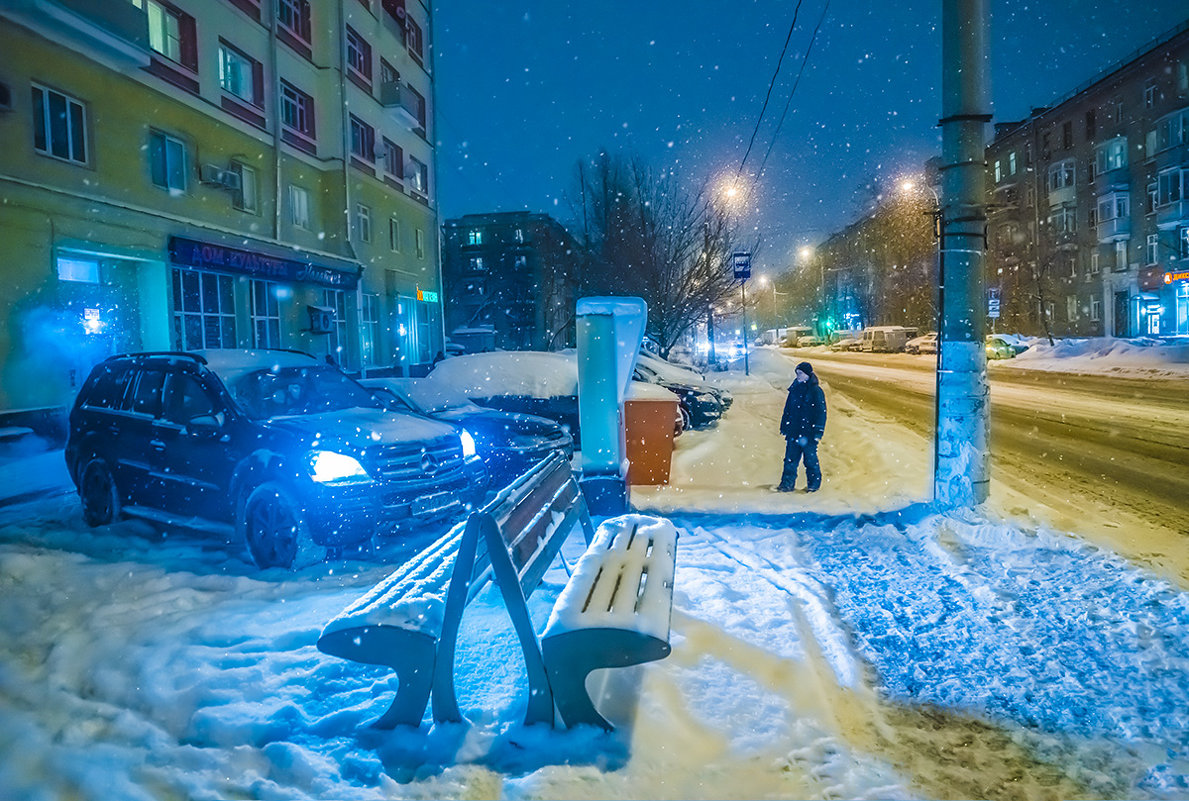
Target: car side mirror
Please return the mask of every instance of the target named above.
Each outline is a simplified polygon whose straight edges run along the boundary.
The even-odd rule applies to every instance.
[[[196,436],[209,437],[217,436],[221,430],[223,424],[222,415],[211,415],[200,415],[190,419],[187,424],[188,431]]]

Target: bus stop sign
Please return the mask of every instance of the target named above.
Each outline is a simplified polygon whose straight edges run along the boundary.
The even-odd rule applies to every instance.
[[[734,277],[738,280],[746,280],[750,278],[751,270],[750,259],[752,255],[748,252],[735,252],[732,257],[733,261]]]

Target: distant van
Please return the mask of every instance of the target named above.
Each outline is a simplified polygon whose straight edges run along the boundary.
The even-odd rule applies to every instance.
[[[785,328],[782,343],[785,347],[797,347],[801,345],[801,338],[812,336],[814,332],[814,328],[807,326],[792,326]]]
[[[918,335],[918,329],[900,326],[877,326],[864,329],[860,345],[860,350],[870,352],[903,352],[908,340],[914,338]]]

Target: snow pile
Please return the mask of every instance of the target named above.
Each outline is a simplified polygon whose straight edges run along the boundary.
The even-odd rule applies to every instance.
[[[441,361],[428,376],[430,384],[440,384],[447,393],[465,395],[472,398],[484,398],[499,395],[525,396],[544,399],[577,395],[578,375],[576,356],[572,354],[526,351],[499,351],[487,353],[464,355]]]
[[[1013,359],[1001,361],[999,365],[1012,368],[1082,373],[1129,375],[1142,377],[1189,378],[1189,340],[1180,340],[1089,338],[1085,339],[1063,339],[1050,346],[1045,339],[1033,340],[1030,348]]]

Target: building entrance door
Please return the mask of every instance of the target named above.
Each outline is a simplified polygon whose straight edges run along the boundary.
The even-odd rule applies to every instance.
[[[1113,336],[1120,338],[1124,338],[1130,336],[1129,324],[1129,297],[1126,291],[1114,292],[1114,307]]]

